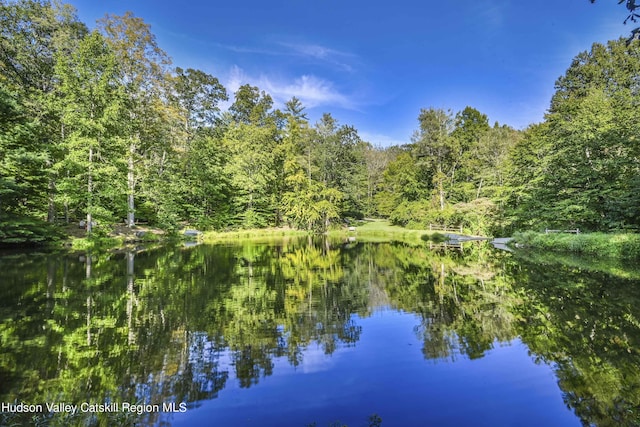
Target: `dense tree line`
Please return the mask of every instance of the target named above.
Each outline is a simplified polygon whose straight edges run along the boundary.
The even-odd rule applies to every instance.
[[[72,6],[41,0],[0,1],[0,6],[0,242],[11,243],[46,240],[55,233],[54,225],[85,223],[92,235],[109,232],[109,224],[122,223],[132,226],[141,219],[169,231],[187,224],[215,230],[282,225],[321,232],[349,217],[384,216],[400,225],[424,226],[429,223],[461,224],[470,231],[485,233],[517,229],[567,225],[597,230],[635,229],[639,222],[638,125],[637,112],[640,75],[637,42],[614,41],[578,55],[564,77],[560,78],[546,119],[522,132],[497,123],[490,127],[487,116],[470,106],[457,113],[432,107],[421,110],[413,140],[404,146],[377,148],[359,138],[357,130],[326,113],[315,123],[310,123],[301,100],[293,98],[278,110],[269,94],[248,84],[230,94],[217,78],[199,70],[173,67],[167,54],[158,46],[148,24],[131,14],[103,17],[92,32],[78,19]],[[228,100],[231,106],[223,112],[219,106]]]
[[[325,230],[332,221],[345,217],[359,217],[372,212],[373,176],[367,173],[367,160],[375,150],[361,139],[353,127],[340,124],[328,113],[315,124],[310,124],[300,101],[293,97],[283,111],[274,108],[272,96],[251,85],[240,86],[229,109],[223,112],[218,105],[231,97],[216,78],[200,70],[172,67],[170,58],[157,44],[148,24],[129,13],[122,16],[106,15],[92,32],[78,20],[72,7],[46,1],[0,2],[1,32],[0,124],[2,131],[0,158],[0,240],[8,243],[44,239],[52,233],[45,223],[74,223],[84,220],[90,233],[106,233],[108,224],[123,222],[132,227],[138,218],[172,231],[184,223],[216,229],[288,225],[313,230]]]
[[[419,126],[410,145],[395,150],[396,154],[384,171],[378,198],[378,212],[389,217],[398,224],[417,224],[423,226],[429,222],[461,224],[473,232],[504,233],[525,229],[568,228],[590,231],[637,231],[640,225],[640,116],[637,112],[640,104],[640,42],[621,39],[605,44],[594,44],[590,51],[578,54],[565,74],[556,81],[556,90],[544,120],[521,131],[499,125],[489,126],[485,115],[469,107],[456,114],[439,109],[423,109],[419,116]]]
[[[525,131],[522,139],[514,148],[510,157],[513,170],[510,181],[513,190],[509,196],[510,221],[519,228],[542,228],[546,225],[579,227],[589,230],[637,230],[640,223],[640,144],[638,138],[640,134],[640,117],[637,112],[640,100],[640,42],[628,43],[622,39],[603,45],[595,43],[590,51],[581,53],[575,58],[564,76],[558,79],[549,111],[543,123],[532,126]]]

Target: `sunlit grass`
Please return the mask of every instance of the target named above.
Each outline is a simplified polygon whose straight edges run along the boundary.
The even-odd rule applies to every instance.
[[[212,243],[228,241],[247,240],[263,240],[277,239],[285,237],[304,236],[310,235],[307,231],[281,228],[268,228],[264,229],[253,229],[222,232],[210,231],[204,232],[201,240],[207,243]]]
[[[355,237],[359,240],[373,242],[393,240],[397,240],[413,242],[418,242],[428,240],[443,240],[444,236],[439,233],[427,230],[406,228],[394,225],[385,220],[366,220],[355,226],[355,230],[351,231],[347,228],[329,231],[329,235],[333,237]]]
[[[347,227],[334,228],[326,234],[331,238],[347,239],[354,236],[358,241],[379,242],[394,240],[398,241],[417,242],[428,240],[443,240],[444,236],[438,233],[424,230],[410,229],[393,225],[384,220],[368,220],[360,222],[355,226],[355,230],[351,230]],[[304,230],[300,230],[280,228],[268,228],[264,229],[254,229],[223,232],[207,231],[202,234],[201,240],[206,243],[211,243],[246,240],[259,241],[268,241],[291,237],[298,237],[309,236],[315,234]]]
[[[385,220],[371,220],[361,221],[355,226],[355,230],[351,230],[347,227],[334,228],[327,233],[330,238],[346,239],[354,236],[359,241],[375,242],[400,241],[415,243],[426,241],[444,241],[445,237],[440,233],[434,231],[406,228],[394,225]],[[287,228],[265,228],[263,229],[251,229],[220,232],[214,231],[207,231],[193,238],[206,243],[215,243],[237,241],[276,241],[285,238],[301,237],[315,235],[312,232]],[[67,241],[73,250],[83,250],[100,248],[119,247],[127,244],[127,239],[120,236],[114,237],[108,236],[96,238],[74,237]],[[159,236],[152,235],[149,232],[146,236],[135,241],[156,242],[162,240]],[[178,233],[177,238],[182,237],[182,233]]]
[[[514,242],[523,246],[541,250],[559,252],[568,252],[600,257],[627,259],[636,259],[640,258],[640,235],[627,233],[585,233],[581,234],[553,233],[548,234],[531,232],[524,232],[514,234]]]

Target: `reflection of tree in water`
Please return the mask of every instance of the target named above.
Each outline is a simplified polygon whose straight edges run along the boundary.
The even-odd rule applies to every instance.
[[[209,348],[196,355],[199,336],[185,331],[184,320],[189,316],[174,318],[170,299],[165,299],[162,290],[147,280],[132,280],[131,269],[135,261],[131,253],[124,256],[102,254],[58,257],[26,257],[13,261],[11,270],[1,266],[15,286],[0,289],[0,335],[2,342],[0,353],[0,370],[10,372],[0,384],[0,395],[3,401],[48,402],[139,402],[190,401],[214,397],[223,386],[228,374],[217,370],[216,353]],[[162,260],[142,254],[137,257],[139,270],[155,271],[156,267],[162,268],[162,261],[155,265],[149,265],[147,260]],[[158,414],[148,414],[145,422],[154,423]],[[70,420],[63,418],[51,423],[63,425]],[[26,276],[27,280],[19,282],[11,279]]]
[[[471,359],[481,357],[489,350],[493,348],[494,342],[508,342],[515,337],[515,318],[509,308],[517,304],[509,279],[498,271],[502,256],[493,254],[488,248],[481,246],[468,246],[464,254],[456,252],[431,252],[419,247],[407,247],[403,245],[380,245],[379,250],[387,252],[383,257],[396,263],[385,267],[394,271],[394,280],[386,282],[386,289],[393,306],[400,309],[419,314],[423,322],[414,329],[424,342],[423,353],[426,359],[455,359],[456,355],[465,355]]]
[[[305,347],[317,342],[329,355],[342,345],[351,345],[359,339],[360,329],[353,320],[352,313],[366,311],[367,291],[344,282],[339,249],[302,242],[286,244],[282,247],[262,245],[199,247],[192,250],[168,249],[132,254],[100,254],[78,257],[24,257],[10,260],[6,283],[13,286],[0,289],[0,338],[2,342],[0,353],[0,397],[4,400],[90,402],[97,403],[125,401],[143,403],[197,401],[214,398],[233,374],[244,388],[257,383],[260,377],[271,375],[276,357],[287,357],[293,364],[302,363]],[[137,420],[144,423],[157,423],[159,414],[145,414]],[[61,425],[70,420],[60,419]]]
[[[322,241],[320,245],[311,244],[291,245],[276,250],[272,247],[263,247],[264,256],[242,257],[247,261],[234,283],[222,298],[209,304],[207,315],[212,319],[221,320],[221,334],[232,353],[237,376],[241,385],[246,387],[256,383],[261,376],[270,375],[273,368],[272,357],[285,356],[294,367],[303,362],[303,354],[306,347],[313,343],[319,344],[327,354],[333,353],[340,345],[349,345],[359,340],[360,328],[353,323],[352,315],[356,307],[366,307],[366,293],[343,281],[344,271],[340,261],[340,250],[329,248]]]
[[[424,341],[423,353],[427,359],[447,359],[459,354],[473,358],[480,357],[497,342],[507,342],[518,336],[529,346],[535,360],[554,365],[565,401],[581,419],[584,425],[605,426],[640,426],[640,289],[637,270],[598,261],[593,263],[572,259],[559,264],[560,257],[554,256],[555,263],[538,259],[537,263],[513,259],[510,254],[500,253],[490,256],[480,248],[464,255],[424,253],[419,249],[396,249],[392,246],[380,246],[378,250],[388,252],[384,257],[388,269],[396,265],[394,278],[385,285],[393,306],[418,313],[422,321],[415,331]]]
[[[575,260],[562,264],[545,262],[533,263],[523,260],[511,267],[514,279],[526,289],[527,299],[518,309],[523,319],[522,338],[539,360],[553,364],[567,405],[573,409],[585,425],[606,426],[640,426],[640,292],[639,281],[626,278],[638,276],[630,270],[607,267],[605,274],[592,269],[587,265],[577,265]]]
[[[415,330],[423,342],[424,358],[438,360],[481,357],[496,344],[521,336],[535,358],[554,365],[567,403],[587,425],[639,425],[640,389],[640,292],[635,275],[618,278],[573,264],[566,267],[517,260],[507,253],[495,254],[480,246],[457,253],[438,253],[402,244],[353,244],[347,247],[303,240],[271,245],[202,246],[188,250],[178,248],[128,254],[96,254],[90,256],[20,256],[0,260],[3,281],[0,291],[0,401],[124,401],[150,403],[177,401],[196,402],[216,397],[229,381],[237,380],[241,387],[250,387],[275,370],[274,358],[284,357],[294,366],[304,364],[305,349],[319,344],[326,354],[357,343],[362,333],[355,314],[363,318],[379,307],[389,306],[419,315],[421,320]],[[158,422],[158,414],[148,414],[137,420],[145,424]]]

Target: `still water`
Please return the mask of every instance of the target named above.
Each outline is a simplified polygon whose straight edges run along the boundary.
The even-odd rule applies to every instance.
[[[551,426],[640,426],[640,270],[636,267],[559,256],[547,257],[498,251],[487,245],[471,245],[453,252],[396,242],[374,243],[301,239],[274,242],[156,248],[114,253],[69,254],[11,253],[0,256],[0,404],[4,408],[0,424],[182,426]]]

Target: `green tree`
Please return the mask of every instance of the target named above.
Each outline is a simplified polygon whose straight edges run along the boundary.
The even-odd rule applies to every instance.
[[[331,196],[332,200],[340,200],[337,210],[340,216],[361,217],[366,200],[366,168],[364,156],[365,143],[360,139],[356,129],[351,126],[345,125],[339,126],[337,121],[330,114],[325,113],[314,127],[312,135],[312,155],[316,168],[312,176],[321,184],[322,188],[334,190],[331,193],[338,197]]]
[[[549,123],[543,123],[529,126],[523,133],[522,137],[509,151],[506,168],[506,186],[509,190],[505,200],[505,206],[504,221],[508,229],[537,227],[541,223],[540,218],[544,216],[544,211],[552,207],[545,202],[552,196],[552,191],[541,184],[545,175],[549,173],[548,165],[545,159],[550,152],[550,143],[548,138],[549,130]]]
[[[67,154],[64,162],[71,175],[67,179],[73,192],[81,200],[86,201],[86,220],[87,232],[91,232],[95,218],[111,219],[114,212],[122,209],[118,199],[122,193],[118,187],[121,169],[120,165],[124,155],[121,134],[124,95],[120,81],[120,76],[116,58],[101,35],[94,31],[81,42],[77,50],[67,57],[60,57],[56,67],[60,80],[60,90],[65,101],[65,108],[63,112],[63,121],[69,130],[66,140]]]
[[[153,138],[157,131],[156,127],[163,117],[160,113],[167,88],[168,74],[167,68],[171,62],[165,52],[158,46],[149,26],[140,18],[135,17],[130,11],[121,16],[107,15],[98,22],[100,28],[116,57],[121,68],[121,82],[126,88],[127,100],[129,151],[127,158],[128,169],[127,180],[127,226],[132,227],[135,222],[135,201],[136,189],[139,178],[136,169],[145,154],[153,150],[157,141]]]
[[[509,154],[511,150],[518,142],[521,138],[522,133],[506,125],[500,125],[496,122],[479,140],[475,153],[478,159],[479,166],[475,174],[475,179],[479,181],[476,192],[475,199],[483,196],[488,197],[502,201],[503,198],[509,190],[506,186],[506,174]]]
[[[392,158],[391,150],[380,147],[374,147],[367,143],[364,148],[364,156],[366,167],[366,196],[365,215],[372,217],[378,216],[379,214],[376,204],[376,197],[378,193],[382,188],[383,182],[383,175],[389,164]]]
[[[271,110],[273,105],[273,100],[270,95],[262,91],[257,87],[246,84],[239,87],[234,96],[234,102],[229,109],[232,115],[233,121],[237,123],[260,125],[265,125],[267,121],[272,118]]]
[[[267,126],[257,126],[252,124],[241,123],[232,125],[224,135],[223,144],[229,154],[229,159],[224,168],[225,173],[230,177],[230,182],[233,189],[235,212],[238,224],[248,228],[255,227],[262,227],[267,226],[272,207],[269,191],[275,178],[274,171],[274,128]]]
[[[309,194],[311,183],[311,135],[304,107],[298,98],[294,97],[285,104],[285,112],[286,122],[281,143],[278,147],[277,156],[281,165],[281,175],[278,179],[282,182],[282,196],[280,200],[280,207],[287,221],[294,224],[298,227],[311,229],[311,224],[306,211],[310,207],[307,199],[299,196]]]
[[[483,165],[482,160],[479,156],[479,145],[481,140],[490,130],[488,119],[486,115],[471,107],[467,106],[464,110],[456,114],[454,122],[454,129],[450,135],[456,139],[458,152],[455,155],[459,164],[458,169],[453,178],[454,190],[457,194],[453,197],[459,201],[468,201],[478,197],[484,181],[478,176]]]
[[[216,78],[199,70],[190,69],[184,70],[178,67],[173,78],[173,95],[181,120],[184,125],[182,135],[174,145],[174,159],[171,174],[171,195],[165,194],[162,199],[173,196],[175,200],[162,217],[172,211],[201,226],[214,226],[219,229],[228,221],[230,192],[228,180],[224,170],[227,155],[220,140],[221,126],[219,103],[228,99],[226,91]]]
[[[9,92],[0,83],[0,243],[20,243],[46,240],[49,231],[42,222],[42,217],[38,215],[46,201],[46,193],[49,177],[44,172],[48,159],[37,134],[37,125],[28,119],[24,108],[18,101],[17,97]]]
[[[522,223],[536,224],[541,227],[575,227],[592,230],[635,229],[640,223],[637,213],[640,203],[637,159],[638,154],[637,133],[640,128],[637,112],[638,76],[640,72],[640,45],[636,42],[629,44],[619,40],[610,42],[606,45],[594,44],[590,52],[579,53],[565,74],[557,82],[549,113],[544,124],[526,133],[522,144],[516,146],[512,156],[519,169],[513,171],[513,187],[517,189],[517,198],[523,203],[519,210]],[[528,156],[531,161],[532,156],[539,160],[531,166],[523,165]],[[535,211],[537,219],[530,215]]]
[[[194,132],[200,129],[213,127],[218,122],[218,113],[220,112],[219,103],[228,99],[226,90],[218,80],[218,79],[202,71],[189,68],[184,70],[178,66],[175,70],[175,76],[173,79],[173,86],[175,93],[175,98],[182,112],[184,123],[184,131],[189,135],[189,139],[193,137]]]
[[[47,221],[53,222],[57,216],[56,199],[57,164],[62,156],[61,143],[64,133],[64,128],[60,116],[61,105],[56,96],[57,81],[54,70],[57,56],[69,54],[87,31],[85,25],[79,22],[72,6],[55,2],[18,0],[14,2],[0,1],[0,71],[4,87],[17,98],[25,113],[33,119],[31,129],[33,141],[28,142],[30,153],[45,156],[45,164],[40,169],[40,173],[48,176],[48,184],[46,189],[47,199],[45,204],[33,207],[32,214],[46,210]]]
[[[384,216],[392,216],[398,219],[393,222],[406,224],[409,220],[399,218],[405,217],[395,210],[400,207],[403,209],[407,206],[402,202],[416,202],[428,196],[428,188],[425,182],[421,178],[421,173],[416,161],[409,151],[404,151],[397,155],[397,157],[389,163],[383,174],[380,191],[376,194],[377,211]]]
[[[419,160],[420,167],[426,170],[426,175],[431,177],[436,200],[440,210],[444,210],[447,199],[447,192],[451,190],[461,160],[459,156],[460,143],[452,134],[455,122],[451,112],[440,109],[428,108],[430,109],[421,109],[418,119],[419,123],[419,128],[413,136],[414,154]]]

